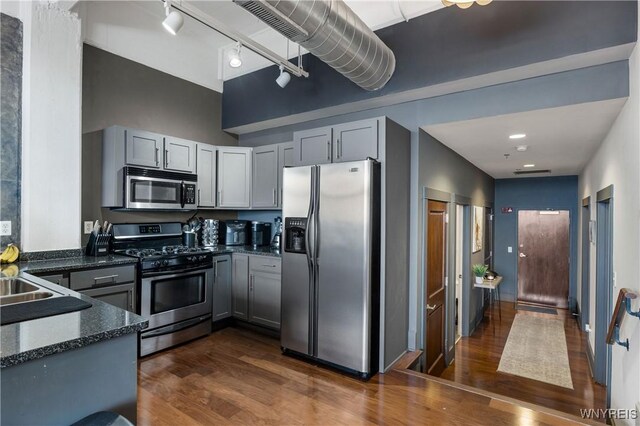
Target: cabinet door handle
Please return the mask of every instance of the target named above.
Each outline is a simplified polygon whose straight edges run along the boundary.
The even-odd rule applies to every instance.
[[[217,203],[219,207],[221,204],[222,195],[221,197],[221,191],[218,191],[217,196],[218,194],[218,203]]]
[[[273,206],[276,206],[277,205],[276,198],[276,188],[273,188],[272,195]]]
[[[94,277],[93,279],[95,284],[98,284],[98,281],[106,280],[110,280],[113,284],[114,283],[116,282],[116,278],[120,275],[117,274],[113,274],[115,275],[111,275],[99,277]]]
[[[277,265],[271,264],[264,264],[260,266],[266,267],[270,267],[274,268],[278,266]]]
[[[331,141],[327,141],[327,160],[331,160]]]
[[[341,159],[343,155],[343,145],[341,140],[339,139],[338,140],[339,149],[340,157]]]
[[[169,151],[165,149],[165,167],[169,167]]]
[[[201,191],[202,190],[198,189],[198,206],[202,205],[201,204]]]
[[[133,311],[133,289],[129,289],[128,292],[128,296],[129,302],[128,300],[129,311]]]
[[[253,275],[250,275],[249,278],[249,290],[250,292],[253,291]]]
[[[336,156],[339,159],[341,155],[341,154],[340,143],[341,145],[340,139],[337,139]]]
[[[156,147],[155,150],[155,160],[156,166],[159,166],[159,148]]]

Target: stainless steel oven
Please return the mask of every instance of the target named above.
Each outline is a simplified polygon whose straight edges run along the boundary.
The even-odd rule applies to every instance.
[[[159,272],[146,272],[142,274],[140,292],[140,314],[149,320],[149,328],[140,334],[140,356],[146,355],[211,332],[212,293],[214,276],[212,265],[203,267]]]
[[[154,170],[132,167],[123,167],[124,183],[124,209],[185,210],[193,210],[197,208],[196,199],[197,176],[189,174]]]

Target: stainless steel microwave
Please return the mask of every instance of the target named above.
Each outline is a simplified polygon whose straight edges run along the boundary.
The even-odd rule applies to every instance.
[[[121,170],[123,174],[124,198],[123,208],[129,210],[141,209],[152,210],[193,210],[197,208],[196,198],[197,176],[189,174],[154,170],[132,167],[125,167]]]

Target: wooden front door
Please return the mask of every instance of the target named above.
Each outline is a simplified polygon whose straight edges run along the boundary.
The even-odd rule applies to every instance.
[[[569,283],[569,211],[519,211],[518,216],[518,301],[549,306],[566,309],[568,305]]]
[[[447,203],[428,200],[427,229],[427,243],[426,262],[427,266],[425,300],[426,315],[425,338],[426,370],[427,374],[439,376],[446,366],[445,361],[445,341],[446,319],[445,310],[446,240],[446,223]]]

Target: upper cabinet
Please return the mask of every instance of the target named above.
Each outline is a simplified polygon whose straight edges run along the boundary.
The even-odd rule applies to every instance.
[[[379,119],[369,119],[338,125],[333,127],[333,162],[343,162],[363,160],[369,157],[374,159],[378,159],[379,131]]]
[[[217,173],[218,199],[217,206],[221,208],[247,208],[251,207],[251,199],[252,149],[243,147],[218,147],[218,168]]]
[[[379,159],[380,126],[381,118],[375,118],[342,124],[330,127],[325,127],[297,132],[294,133],[294,161],[296,166],[363,160],[367,158]]]
[[[295,156],[294,160],[296,166],[332,163],[332,127],[324,127],[322,128],[300,131],[294,133],[294,152]]]
[[[253,148],[253,168],[252,203],[252,207],[257,208],[278,208],[279,191],[278,156],[278,145],[268,145]]]
[[[278,207],[281,208],[282,206],[283,188],[283,167],[291,167],[295,166],[295,143],[293,142],[289,142],[278,144],[278,189],[279,187],[278,196]]]
[[[190,173],[192,174],[196,172],[196,143],[188,140],[172,137],[164,137],[164,169],[166,170]]]
[[[161,168],[162,164],[161,159],[163,143],[163,136],[154,133],[141,130],[131,129],[114,126],[109,134],[115,138],[113,142],[119,145],[125,144],[125,163],[129,165],[153,168]]]
[[[197,201],[198,207],[207,208],[212,208],[216,206],[216,161],[217,147],[212,145],[201,143],[197,143],[197,165],[196,169],[198,190],[197,191]]]

